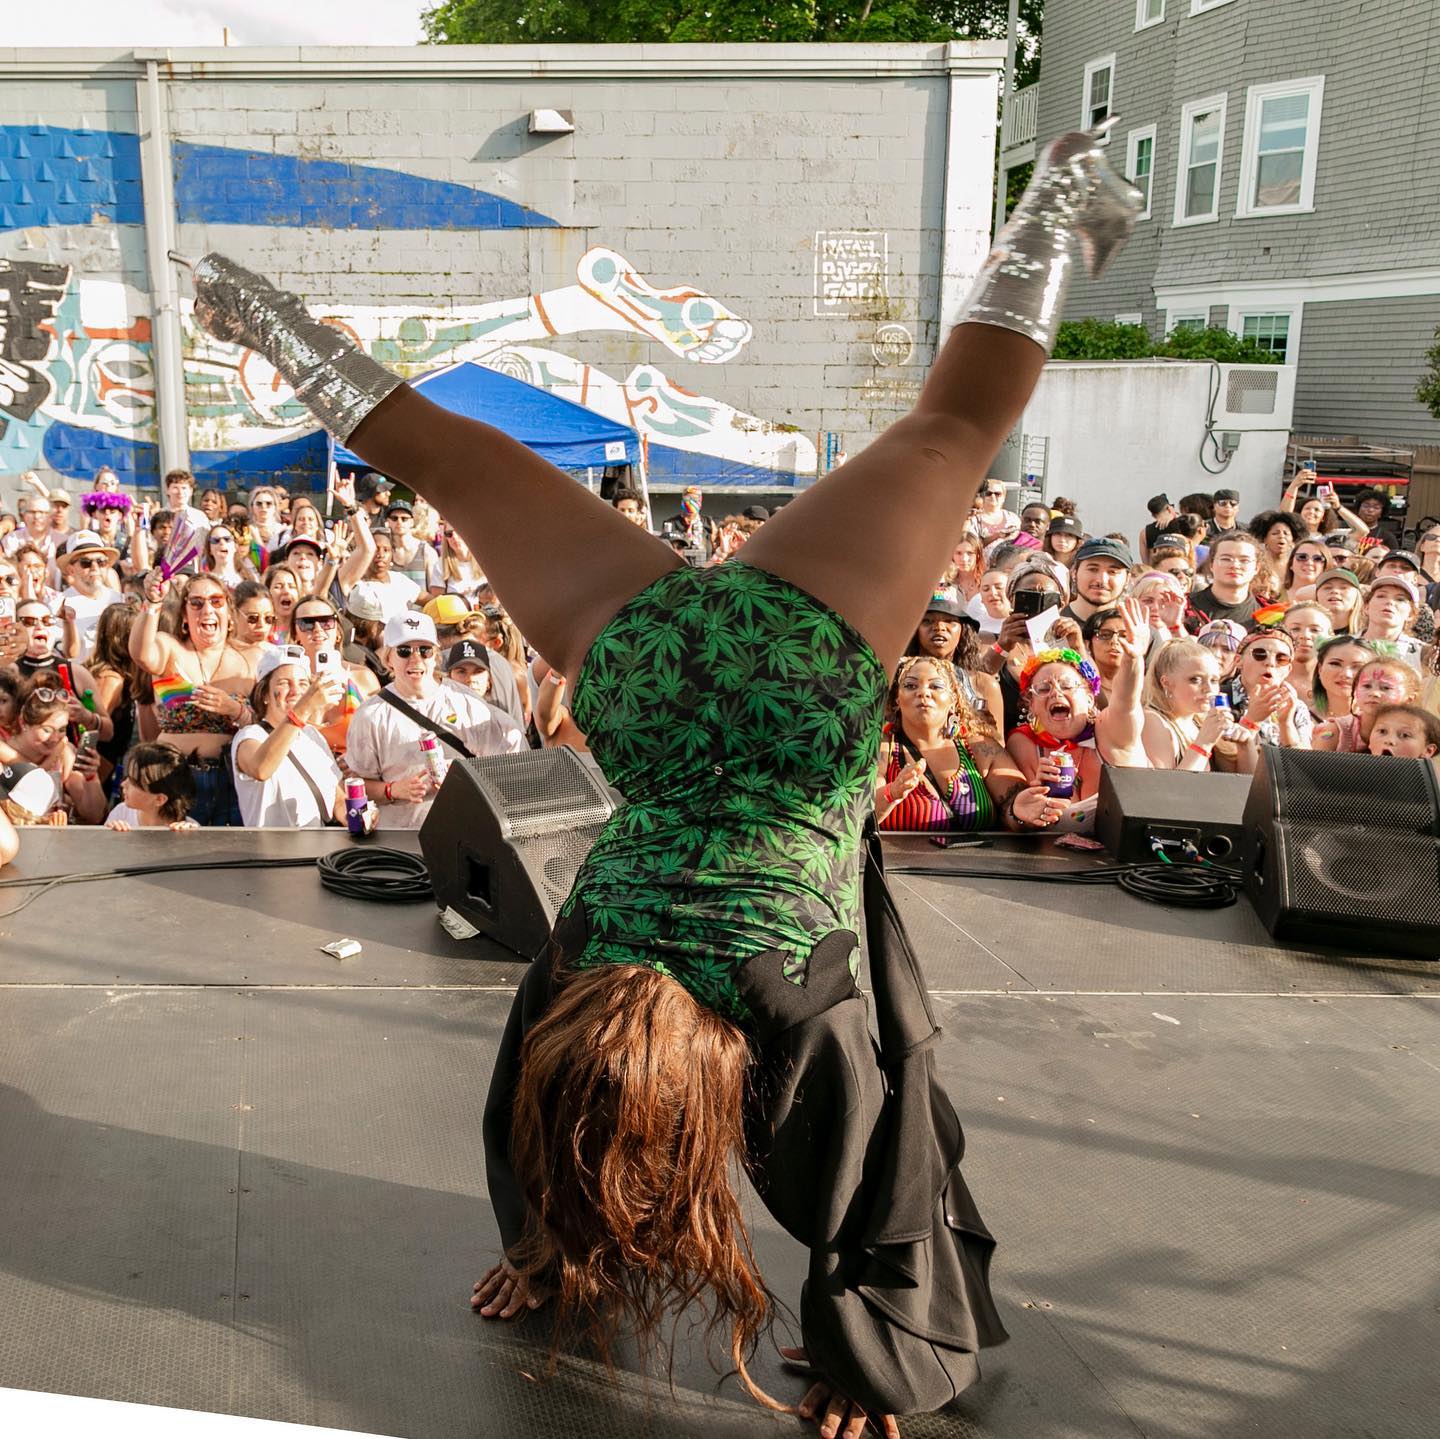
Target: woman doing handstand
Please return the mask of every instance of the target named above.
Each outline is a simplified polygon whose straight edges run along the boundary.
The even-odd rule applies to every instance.
[[[506,1317],[555,1295],[558,1333],[586,1335],[606,1360],[622,1324],[653,1337],[666,1312],[702,1300],[747,1388],[765,1402],[745,1368],[770,1312],[728,1169],[743,1162],[772,1214],[811,1251],[799,1318],[815,1383],[799,1409],[831,1433],[857,1434],[867,1419],[895,1435],[894,1414],[936,1409],[977,1377],[976,1350],[1005,1337],[987,1289],[991,1240],[959,1175],[962,1134],[923,1043],[879,1060],[856,979],[867,824],[887,683],[959,538],[978,481],[1031,394],[1053,339],[1075,253],[1096,274],[1131,230],[1139,196],[1110,170],[1093,134],[1060,138],[1001,236],[910,414],[767,522],[736,561],[698,570],[499,429],[440,410],[307,313],[300,301],[217,255],[196,265],[196,316],[216,337],[259,349],[327,428],[376,469],[412,487],[453,521],[524,633],[569,681],[574,716],[607,778],[624,796],[579,873],[547,948],[523,978],[497,1060],[486,1117],[487,1173],[506,1256],[476,1288],[476,1308]]]

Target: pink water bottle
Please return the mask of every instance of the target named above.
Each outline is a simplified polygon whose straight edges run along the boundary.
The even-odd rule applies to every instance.
[[[432,734],[423,734],[419,742],[421,751],[426,770],[437,790],[444,781],[447,770],[447,762],[441,753],[437,738]]]
[[[365,781],[360,778],[353,777],[346,780],[346,823],[351,836],[362,837],[365,833],[365,817],[369,802],[366,794]]]

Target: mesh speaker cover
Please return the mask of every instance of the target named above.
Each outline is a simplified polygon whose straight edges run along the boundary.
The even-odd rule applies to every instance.
[[[1286,866],[1289,904],[1297,910],[1355,921],[1376,921],[1381,926],[1407,924],[1440,927],[1440,853],[1433,838],[1414,835],[1388,834],[1378,837],[1384,851],[1378,848],[1376,831],[1359,826],[1340,828],[1283,822],[1276,827],[1280,844],[1277,859]]]
[[[1367,754],[1333,754],[1265,746],[1263,759],[1274,786],[1276,817],[1286,822],[1351,826],[1364,822],[1373,833],[1437,835],[1436,792],[1432,766],[1424,760],[1408,761],[1374,757]]]
[[[583,828],[591,832],[585,846],[586,853],[594,839],[594,832],[610,816],[615,807],[603,780],[568,747],[457,761],[469,773],[499,819],[501,836],[517,842],[561,830]]]

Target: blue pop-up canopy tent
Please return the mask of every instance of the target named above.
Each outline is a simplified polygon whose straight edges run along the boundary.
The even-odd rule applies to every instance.
[[[636,430],[530,384],[468,360],[411,380],[412,387],[448,411],[484,421],[503,431],[562,469],[573,471],[624,463],[640,464],[640,445]],[[341,467],[364,467],[364,461],[337,443],[333,458]]]

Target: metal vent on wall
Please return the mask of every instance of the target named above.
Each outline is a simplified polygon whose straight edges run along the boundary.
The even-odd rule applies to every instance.
[[[1225,408],[1229,413],[1274,415],[1276,407],[1278,384],[1278,375],[1275,371],[1244,369],[1230,371],[1228,375]]]

